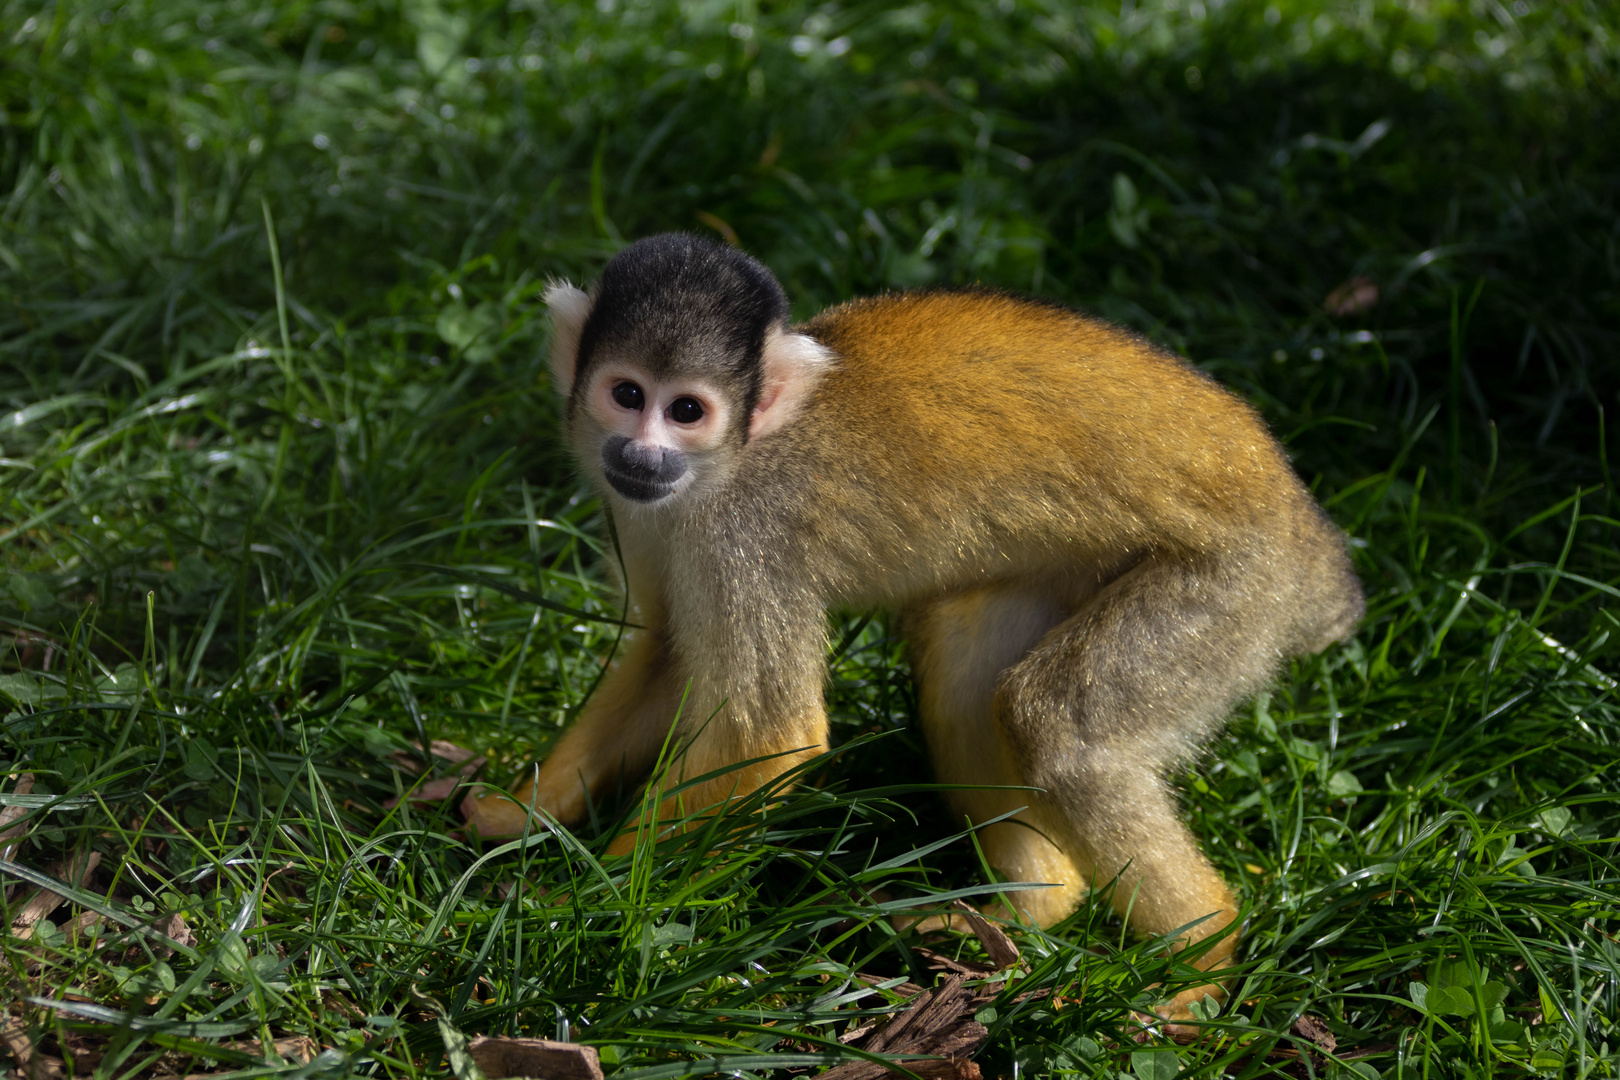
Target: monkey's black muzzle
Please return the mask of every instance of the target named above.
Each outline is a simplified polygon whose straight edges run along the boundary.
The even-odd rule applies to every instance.
[[[677,450],[638,443],[624,436],[614,436],[605,443],[603,450],[603,466],[606,479],[616,492],[633,501],[646,503],[657,502],[672,493],[675,484],[687,471],[686,456]]]

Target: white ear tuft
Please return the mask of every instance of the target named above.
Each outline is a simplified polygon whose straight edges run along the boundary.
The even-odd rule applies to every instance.
[[[552,371],[553,389],[558,393],[566,396],[571,390],[575,375],[578,346],[583,328],[592,308],[591,298],[584,292],[565,281],[552,281],[544,291],[544,300],[552,316],[553,326],[550,363]]]
[[[832,351],[810,337],[775,327],[767,335],[762,354],[764,377],[760,396],[750,420],[749,438],[762,437],[782,428],[797,416],[826,372],[834,366],[835,356]]]

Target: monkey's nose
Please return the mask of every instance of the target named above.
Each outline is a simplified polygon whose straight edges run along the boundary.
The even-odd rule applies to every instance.
[[[622,495],[640,503],[656,501],[671,493],[674,484],[686,471],[685,457],[680,451],[654,444],[635,442],[624,436],[617,436],[607,441],[603,449],[603,463],[605,476],[611,486]]]
[[[652,475],[656,476],[663,472],[666,466],[668,455],[667,448],[635,441],[627,441],[620,450],[619,457],[622,466],[629,469],[647,472]]]

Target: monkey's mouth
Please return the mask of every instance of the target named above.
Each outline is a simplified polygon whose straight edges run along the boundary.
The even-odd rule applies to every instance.
[[[652,503],[665,498],[673,493],[675,485],[671,482],[666,482],[643,475],[636,475],[610,468],[604,468],[604,475],[607,481],[618,494],[633,501],[643,503]]]

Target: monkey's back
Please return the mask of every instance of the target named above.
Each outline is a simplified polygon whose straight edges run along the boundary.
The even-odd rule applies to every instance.
[[[838,359],[799,420],[753,457],[759,468],[797,470],[818,522],[847,521],[864,546],[841,556],[891,566],[898,594],[906,593],[919,550],[936,551],[941,530],[955,559],[923,561],[932,579],[914,583],[921,591],[939,586],[939,575],[959,574],[965,584],[1049,562],[1055,552],[1071,552],[1078,573],[1094,576],[1145,554],[1226,557],[1240,547],[1262,559],[1269,550],[1319,564],[1335,596],[1358,595],[1338,534],[1294,475],[1286,456],[1253,410],[1196,369],[1125,330],[1066,309],[993,291],[892,294],[829,308],[800,329],[833,350]],[[835,580],[838,568],[827,565],[817,575]],[[837,535],[818,539],[838,550]]]

